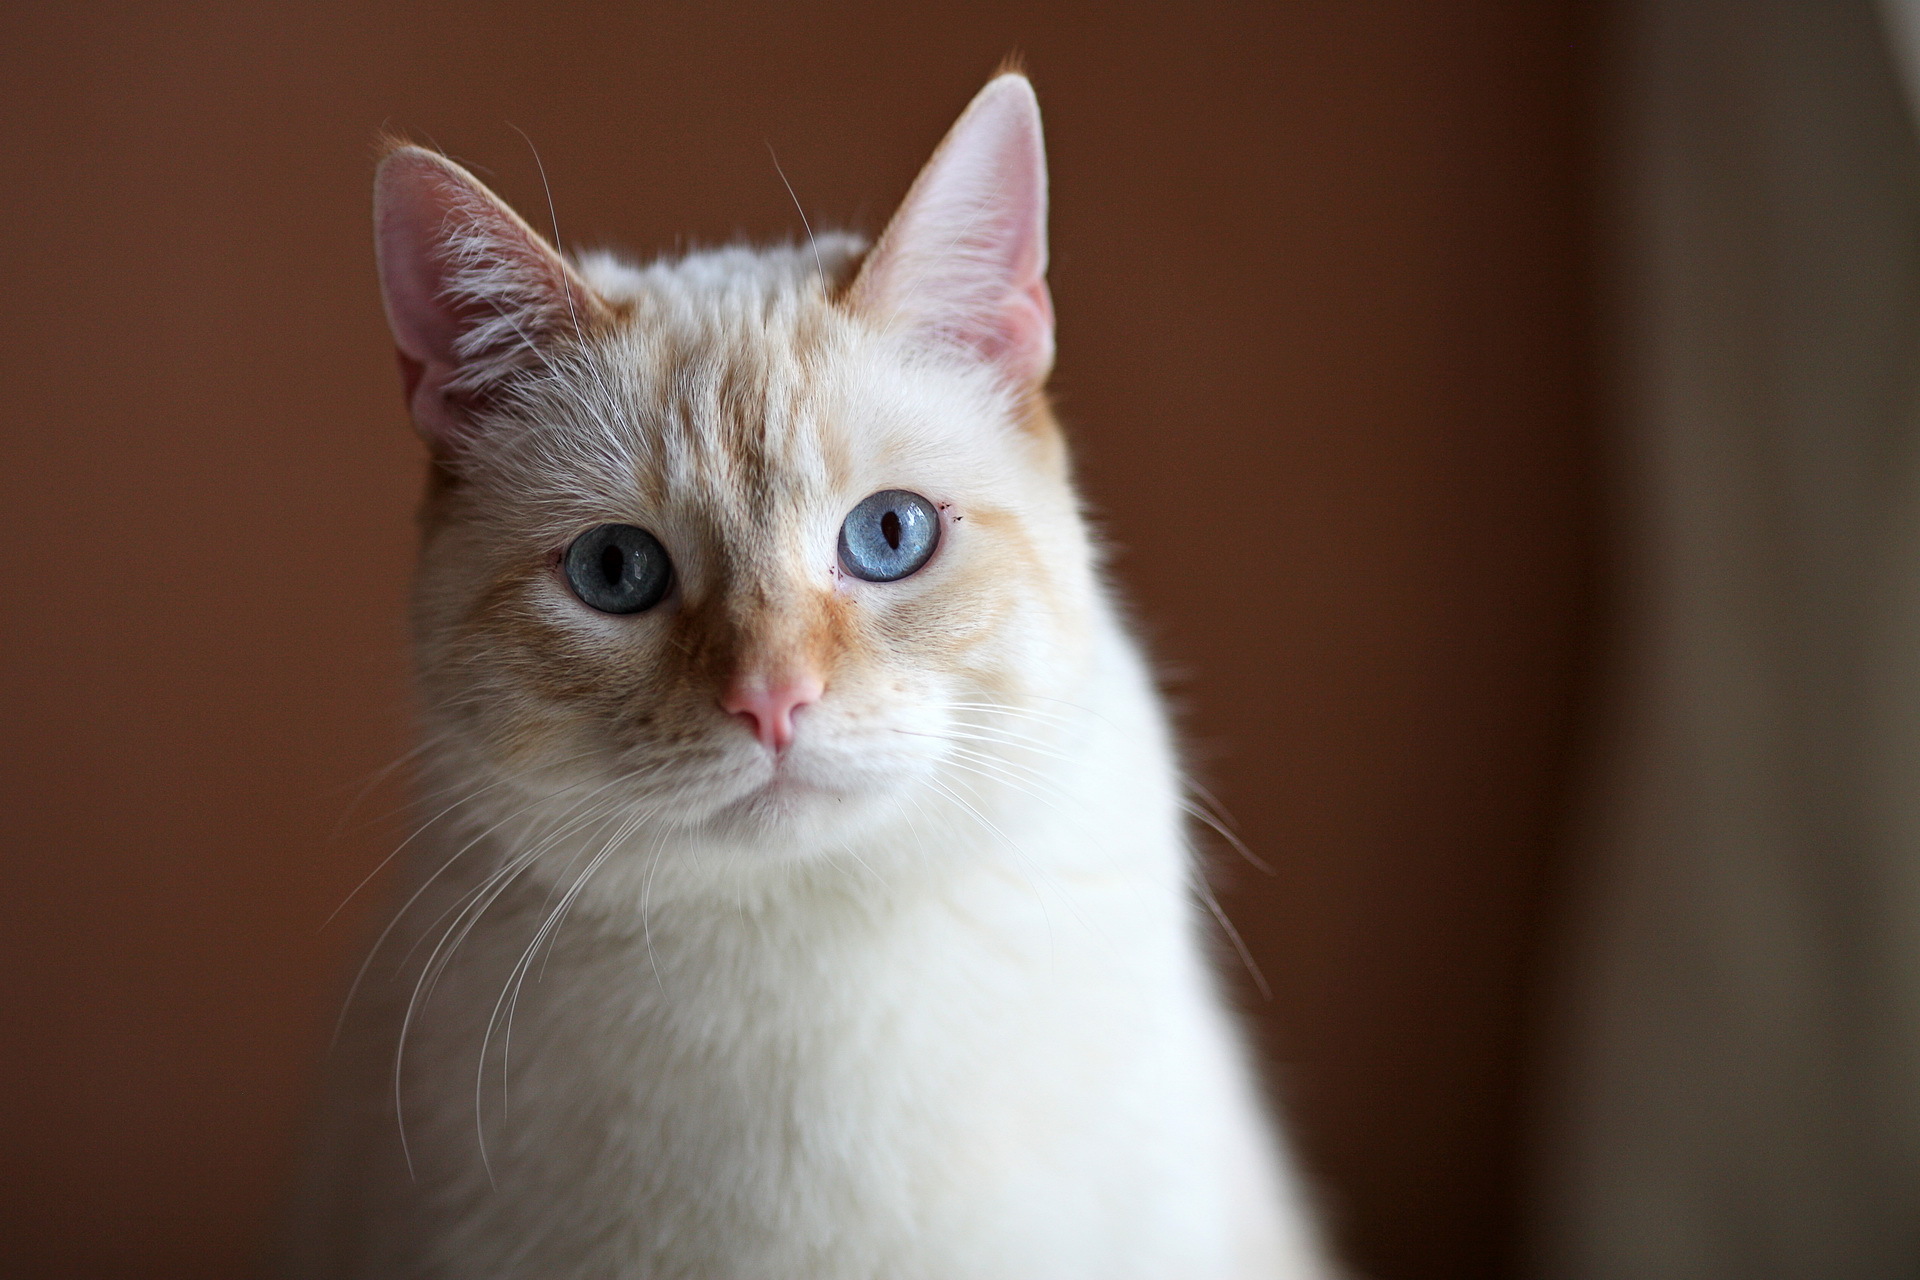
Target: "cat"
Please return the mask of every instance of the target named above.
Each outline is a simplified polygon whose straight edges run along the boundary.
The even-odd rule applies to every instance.
[[[285,1268],[293,1277],[598,1278],[1286,1278],[1329,1275],[1313,1217],[1269,1117],[1211,965],[1170,730],[1142,655],[1104,583],[1044,387],[1054,356],[1041,118],[1030,82],[1011,72],[990,81],[954,125],[875,244],[831,234],[779,249],[724,248],[634,267],[606,254],[566,259],[471,175],[434,151],[392,143],[375,179],[378,266],[412,420],[433,455],[415,603],[426,825],[401,856],[404,904],[350,998]]]

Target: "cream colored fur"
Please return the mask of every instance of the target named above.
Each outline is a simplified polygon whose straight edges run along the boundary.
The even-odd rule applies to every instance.
[[[1166,719],[1143,661],[1100,580],[1057,432],[1037,390],[1053,347],[1043,278],[1044,179],[1030,89],[1006,76],[963,119],[939,156],[874,254],[844,237],[772,251],[722,250],[637,268],[600,256],[566,271],[447,161],[403,149],[383,168],[383,266],[402,354],[451,409],[420,416],[446,476],[429,501],[416,613],[426,731],[422,832],[402,854],[403,909],[355,988],[289,1252],[293,1277],[924,1278],[1308,1277],[1326,1274],[1211,967]],[[614,521],[650,529],[674,557],[674,594],[648,614],[598,615],[569,594],[554,557],[582,529]],[[943,540],[926,569],[897,583],[863,582],[835,566],[838,524],[867,493],[897,487],[939,503]],[[716,705],[716,685],[743,669],[805,662],[827,691],[797,714],[794,746],[776,758]],[[1004,220],[1010,244],[916,293],[940,247],[911,228],[974,225],[938,203],[971,200]],[[440,312],[395,281],[417,225],[441,242]],[[397,202],[435,198],[425,222]]]

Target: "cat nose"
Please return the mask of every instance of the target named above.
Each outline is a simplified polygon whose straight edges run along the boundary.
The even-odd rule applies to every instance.
[[[762,744],[775,753],[783,752],[794,740],[794,715],[800,708],[818,701],[825,689],[818,677],[808,673],[769,680],[748,678],[737,680],[720,701],[724,711],[743,720]]]

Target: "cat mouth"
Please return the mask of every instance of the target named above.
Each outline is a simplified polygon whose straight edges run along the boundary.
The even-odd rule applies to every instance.
[[[820,793],[821,789],[814,783],[799,776],[795,770],[782,762],[777,762],[769,778],[756,790],[755,794],[768,797],[791,796]]]
[[[764,774],[749,785],[730,807],[751,811],[771,808],[788,812],[804,802],[830,794],[828,789],[812,778],[787,755],[773,759]]]
[[[800,744],[776,755],[759,751],[756,758],[739,758],[723,791],[716,795],[713,817],[743,821],[754,826],[780,825],[799,819],[855,818],[870,802],[897,788],[904,781],[898,761],[840,743]]]

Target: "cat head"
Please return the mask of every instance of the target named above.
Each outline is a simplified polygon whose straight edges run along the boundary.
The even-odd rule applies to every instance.
[[[1097,590],[1060,436],[1042,393],[1054,350],[1046,271],[1046,182],[1038,108],[1026,79],[1005,74],[987,85],[953,127],[870,252],[845,235],[773,250],[721,249],[635,268],[603,255],[568,261],[465,170],[432,151],[397,145],[379,165],[375,223],[381,278],[412,418],[434,457],[415,614],[426,712],[445,756],[495,795],[491,810],[534,801],[589,821],[671,826],[775,854],[804,856],[929,807],[970,806],[1033,763],[1017,740],[1043,737],[1049,708],[1086,668]]]

